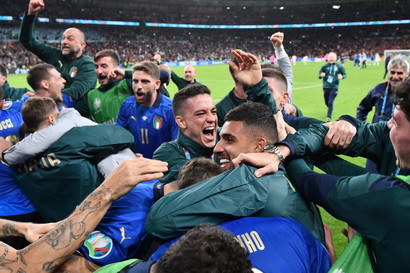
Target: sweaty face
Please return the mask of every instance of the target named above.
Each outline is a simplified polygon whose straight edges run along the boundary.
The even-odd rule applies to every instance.
[[[85,46],[85,42],[81,33],[78,29],[73,28],[69,28],[63,33],[61,43],[61,48],[62,54],[68,57],[69,58],[76,58],[80,57]]]
[[[50,97],[56,101],[57,102],[62,102],[63,100],[63,96],[61,91],[64,87],[66,82],[65,80],[57,70],[53,68],[53,69],[50,70],[50,80],[48,81],[49,85],[49,87]]]
[[[137,103],[144,106],[149,107],[153,105],[157,97],[157,90],[160,85],[160,81],[155,79],[150,75],[142,71],[133,71],[133,85],[132,83],[135,98]]]
[[[192,98],[187,99],[184,104],[185,107],[183,116],[181,121],[182,125],[179,124],[183,133],[189,138],[203,147],[210,148],[214,148],[216,140],[217,122],[217,111],[212,99],[210,95],[206,94],[202,94],[196,96]]]
[[[194,67],[190,66],[187,66],[184,71],[184,76],[185,80],[191,83],[195,82],[194,81],[194,79],[196,75]]]
[[[396,107],[392,118],[388,121],[388,126],[390,129],[390,138],[394,148],[396,157],[396,165],[402,169],[410,169],[410,121],[406,117],[404,112],[399,109],[399,107]]]
[[[399,87],[409,75],[403,67],[392,67],[389,71],[389,79],[392,89],[395,89]]]
[[[110,73],[115,67],[111,57],[107,56],[106,57],[99,58],[95,64],[95,71],[98,81],[100,85],[105,85],[109,84],[112,80],[108,78]]]
[[[256,142],[250,139],[250,132],[243,127],[243,121],[228,121],[224,123],[224,124],[220,132],[220,140],[216,145],[214,149],[214,153],[218,155],[220,160],[221,166],[224,171],[234,168],[232,161],[235,158],[241,153],[247,153],[256,151]]]

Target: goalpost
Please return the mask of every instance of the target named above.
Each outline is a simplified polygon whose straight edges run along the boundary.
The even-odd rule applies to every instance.
[[[384,50],[384,58],[387,59],[385,58],[389,55],[392,57],[399,54],[406,56],[409,61],[410,59],[410,49],[390,49],[388,50]]]

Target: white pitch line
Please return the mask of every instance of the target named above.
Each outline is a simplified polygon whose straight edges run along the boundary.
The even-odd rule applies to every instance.
[[[306,86],[304,87],[292,88],[292,90],[297,90],[310,88],[314,88],[322,86],[322,84],[317,84],[319,85]]]

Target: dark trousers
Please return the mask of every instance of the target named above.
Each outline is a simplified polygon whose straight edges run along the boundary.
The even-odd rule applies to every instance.
[[[333,110],[333,104],[338,92],[338,89],[336,88],[324,88],[324,97],[326,106],[328,107],[327,118],[331,118]]]

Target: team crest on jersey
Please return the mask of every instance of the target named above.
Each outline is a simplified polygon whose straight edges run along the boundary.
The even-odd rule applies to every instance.
[[[163,123],[163,117],[155,115],[154,119],[153,120],[153,127],[158,130],[159,129],[162,127]]]
[[[95,100],[94,98],[93,106],[95,110],[96,108],[96,110],[100,108],[101,106],[101,102],[100,98],[96,98]]]
[[[107,256],[111,251],[113,247],[113,244],[112,239],[100,231],[95,231],[90,234],[90,236],[85,240],[84,245],[88,250],[89,256],[92,258],[97,259],[101,259]]]
[[[2,110],[6,110],[10,109],[13,103],[12,101],[5,101],[3,105]]]
[[[77,67],[72,67],[69,72],[70,77],[72,78],[76,77],[77,73],[77,69],[78,71]]]

